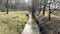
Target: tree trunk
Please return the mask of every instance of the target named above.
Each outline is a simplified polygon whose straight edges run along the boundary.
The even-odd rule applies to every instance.
[[[7,1],[6,6],[7,10],[6,14],[8,14],[8,0]]]
[[[2,13],[2,0],[0,0],[0,7],[1,5],[0,10]]]
[[[38,20],[35,16],[36,8],[36,6],[34,2],[36,0],[32,0],[32,12],[31,10],[32,18],[36,21],[36,25],[37,24],[39,28],[39,32],[41,32],[41,34],[43,33],[43,29],[42,26]]]
[[[49,4],[49,20],[51,20],[51,13],[50,6],[50,2]]]
[[[39,28],[39,32],[43,33],[42,32],[42,28],[41,30],[40,26],[41,28],[40,23],[36,18],[35,15],[36,9],[33,4],[32,6],[32,10],[31,15],[32,13],[32,18],[36,21],[36,25],[37,24]]]
[[[39,13],[39,15],[42,9],[41,8],[42,2],[43,0],[40,1],[40,6]]]
[[[43,15],[45,15],[45,11],[47,3],[48,0],[44,0],[44,4],[43,7],[44,5],[43,10]]]

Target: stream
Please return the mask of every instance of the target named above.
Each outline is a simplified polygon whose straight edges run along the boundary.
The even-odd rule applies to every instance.
[[[21,34],[40,34],[38,25],[31,21],[34,21],[32,19],[32,15],[30,13],[29,18],[29,19],[25,25],[25,26]],[[34,23],[34,24],[33,25],[33,23]]]

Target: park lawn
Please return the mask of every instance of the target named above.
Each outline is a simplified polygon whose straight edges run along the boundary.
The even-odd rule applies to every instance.
[[[23,11],[19,12],[21,11],[18,11],[14,12],[9,12],[9,14],[4,13],[6,12],[1,12],[0,15],[0,34],[21,34],[22,31],[26,22],[27,22],[28,18],[25,14],[26,14],[30,13],[27,11]]]

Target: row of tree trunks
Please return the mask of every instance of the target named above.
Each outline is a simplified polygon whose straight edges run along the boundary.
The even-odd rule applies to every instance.
[[[41,27],[40,23],[35,16],[36,8],[36,6],[34,2],[36,0],[32,0],[32,12],[31,10],[32,18],[36,21],[36,25],[37,24],[39,28],[39,32],[42,33],[43,29]]]
[[[31,15],[32,13],[32,19],[34,19],[39,28],[39,30],[40,34],[43,34],[44,28],[43,30],[42,26],[39,21],[35,16],[36,9],[34,9],[36,8],[32,6],[32,10]]]

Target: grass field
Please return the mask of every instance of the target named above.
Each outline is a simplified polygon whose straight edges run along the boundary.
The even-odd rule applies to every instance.
[[[23,11],[19,12],[21,11],[17,11],[15,12],[9,12],[9,14],[4,13],[6,12],[1,12],[0,15],[0,34],[20,34],[22,31],[26,22],[27,22],[28,18],[25,14],[28,14],[28,11]]]

